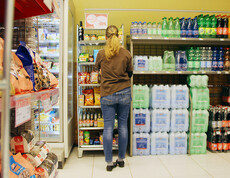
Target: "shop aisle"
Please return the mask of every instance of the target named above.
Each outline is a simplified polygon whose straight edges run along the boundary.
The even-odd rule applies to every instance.
[[[212,178],[225,178],[229,177],[230,159],[230,153],[213,153],[209,152],[205,155],[194,155],[190,156],[186,155],[176,155],[178,156],[171,155],[145,156],[127,157],[125,161],[126,163],[125,168],[121,168],[117,167],[111,172],[106,172],[105,167],[104,157],[102,152],[98,153],[88,153],[88,155],[86,151],[82,158],[79,159],[77,156],[77,148],[74,148],[63,169],[59,171],[59,177],[62,178],[108,178],[106,177],[113,178],[165,178],[169,177],[178,178]]]

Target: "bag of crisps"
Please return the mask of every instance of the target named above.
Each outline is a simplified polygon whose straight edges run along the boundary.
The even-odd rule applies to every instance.
[[[100,88],[99,87],[95,87],[94,90],[94,96],[95,106],[100,106]]]
[[[94,101],[93,89],[86,89],[81,92],[84,94],[85,98],[85,106],[93,106],[94,104],[93,99]]]

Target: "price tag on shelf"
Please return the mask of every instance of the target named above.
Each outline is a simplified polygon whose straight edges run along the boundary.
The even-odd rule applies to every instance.
[[[50,98],[50,94],[49,93],[45,93],[41,95],[41,99],[42,105],[44,109],[44,110],[46,113],[52,110],[53,109],[51,103]]]
[[[202,41],[203,39],[204,38],[200,38],[198,39]]]
[[[17,127],[30,120],[31,118],[31,96],[28,96],[28,95],[24,97],[18,96],[19,97],[15,96],[15,126],[16,127]]]
[[[51,93],[52,98],[51,103],[52,106],[58,103],[59,95],[59,90],[58,89],[54,89]]]
[[[182,40],[186,40],[186,38],[182,38]]]
[[[225,41],[225,39],[220,39],[220,41]]]

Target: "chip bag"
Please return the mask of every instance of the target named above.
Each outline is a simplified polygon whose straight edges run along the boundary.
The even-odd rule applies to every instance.
[[[85,98],[85,106],[93,106],[94,104],[93,99],[94,101],[93,89],[86,89],[81,92],[84,94]]]
[[[94,90],[94,96],[95,106],[100,106],[100,88],[99,87],[95,87]]]
[[[86,84],[87,78],[87,72],[78,72],[78,83],[81,84]]]
[[[90,73],[90,83],[95,84],[99,83],[98,79],[99,73],[94,71]]]

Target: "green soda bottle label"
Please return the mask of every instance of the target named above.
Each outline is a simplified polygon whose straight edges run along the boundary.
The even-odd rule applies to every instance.
[[[212,33],[212,28],[208,27],[206,29],[206,33],[207,35],[211,35]]]
[[[211,35],[214,36],[218,33],[217,32],[216,28],[211,28]]]
[[[200,35],[204,35],[205,33],[205,28],[203,27],[199,27],[199,33]]]
[[[188,61],[188,68],[191,69],[193,68],[193,61]]]

